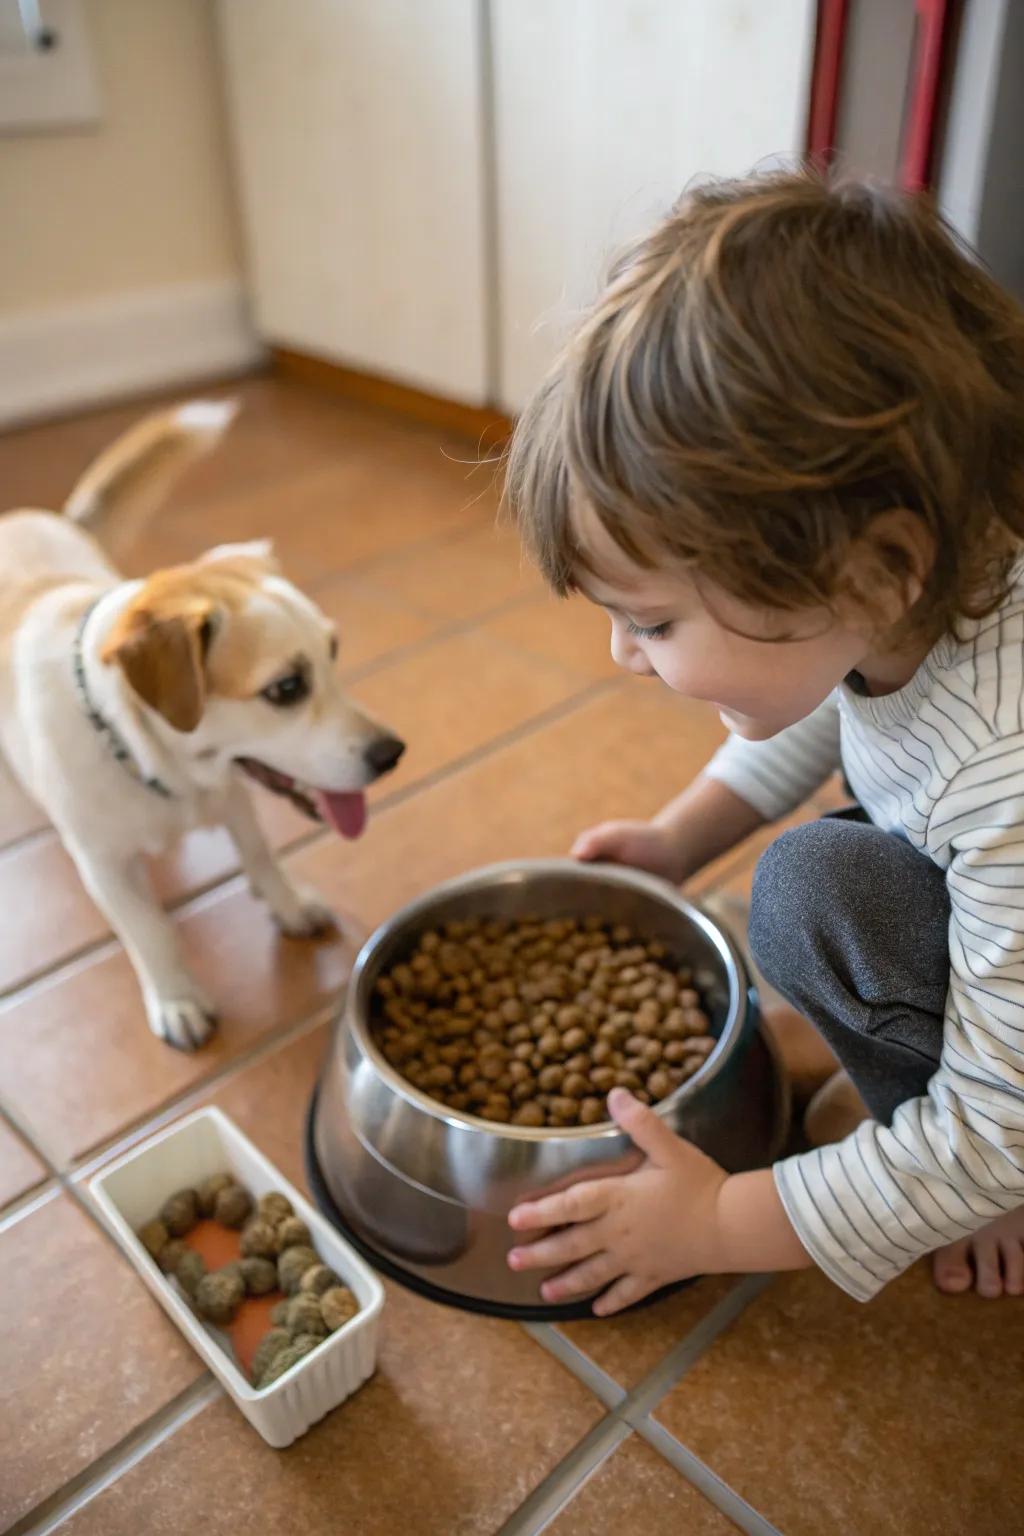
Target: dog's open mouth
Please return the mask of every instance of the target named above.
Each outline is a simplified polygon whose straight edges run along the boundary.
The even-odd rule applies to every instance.
[[[285,797],[310,818],[325,823],[342,836],[353,839],[360,835],[366,823],[366,801],[363,792],[339,792],[316,789],[253,758],[243,757],[235,759],[239,767],[252,779],[273,793]]]

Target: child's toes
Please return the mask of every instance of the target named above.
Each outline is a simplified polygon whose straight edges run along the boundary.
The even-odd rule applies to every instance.
[[[973,1275],[968,1256],[969,1248],[969,1239],[964,1239],[939,1249],[933,1256],[933,1276],[936,1287],[941,1291],[951,1294],[959,1294],[968,1290],[973,1282]]]
[[[1000,1250],[1004,1288],[1007,1294],[1017,1296],[1024,1295],[1024,1248],[1020,1238],[1008,1237],[1000,1241]]]
[[[972,1243],[972,1252],[975,1274],[975,1288],[979,1296],[990,1299],[997,1298],[1002,1294],[1003,1284],[998,1241],[983,1232],[975,1236]]]

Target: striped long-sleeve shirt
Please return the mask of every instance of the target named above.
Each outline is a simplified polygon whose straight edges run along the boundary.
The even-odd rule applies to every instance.
[[[814,714],[772,740],[755,744],[731,737],[707,770],[770,820],[783,815],[807,798],[840,763],[857,798],[875,824],[901,834],[945,871],[951,904],[949,981],[941,1059],[925,1096],[899,1106],[889,1127],[868,1120],[841,1143],[782,1160],[774,1170],[777,1189],[801,1241],[819,1266],[855,1298],[868,1299],[919,1256],[979,1228],[1001,1213],[1024,1204],[1024,586],[1022,581],[997,613],[963,628],[963,640],[942,639],[906,687],[894,694],[866,699],[844,685]]]

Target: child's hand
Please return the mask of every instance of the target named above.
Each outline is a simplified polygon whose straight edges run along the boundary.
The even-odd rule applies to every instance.
[[[546,1302],[559,1302],[611,1285],[594,1303],[594,1313],[603,1316],[616,1312],[664,1285],[716,1268],[717,1201],[728,1175],[693,1145],[677,1137],[657,1115],[621,1088],[608,1096],[611,1116],[646,1155],[644,1163],[631,1174],[579,1183],[562,1192],[513,1208],[508,1223],[517,1231],[556,1227],[564,1229],[509,1251],[508,1262],[513,1270],[568,1265],[560,1274],[544,1282],[540,1291]]]
[[[572,846],[571,857],[584,862],[608,862],[639,868],[679,884],[684,874],[677,841],[668,831],[652,822],[640,820],[620,820],[602,823],[581,833]]]

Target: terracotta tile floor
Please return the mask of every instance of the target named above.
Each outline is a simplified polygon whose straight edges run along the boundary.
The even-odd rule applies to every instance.
[[[0,773],[0,1274],[3,1288],[0,1405],[0,1527],[25,1533],[59,1528],[105,1536],[186,1529],[479,1536],[546,1529],[567,1536],[784,1531],[819,1536],[995,1534],[1020,1526],[1021,1317],[1001,1306],[939,1301],[918,1269],[867,1310],[855,1306],[813,1274],[752,1286],[710,1278],[634,1317],[530,1330],[438,1308],[388,1284],[378,1374],[358,1395],[284,1453],[268,1450],[222,1396],[91,1214],[86,1177],[117,1149],[203,1102],[216,1102],[300,1185],[302,1123],[356,942],[399,903],[451,873],[502,856],[563,852],[577,828],[604,815],[650,813],[701,765],[722,735],[715,716],[614,672],[600,615],[546,598],[497,514],[492,467],[467,468],[464,443],[265,377],[238,386],[245,408],[221,454],[189,475],[143,540],[120,556],[130,572],[190,556],[216,541],[272,536],[288,571],[312,590],[342,628],[342,664],[356,696],[408,736],[408,763],[378,791],[368,836],[344,848],[273,799],[260,812],[295,873],[316,883],[341,913],[342,935],[315,946],[283,942],[241,886],[228,840],[216,830],[193,838],[154,871],[195,967],[224,1010],[216,1040],[191,1059],[164,1049],[146,1031],[132,972],[38,810]],[[0,489],[5,503],[59,504],[85,462],[140,410],[125,406],[0,438]],[[720,862],[700,884],[741,897],[748,889],[757,843]]]

